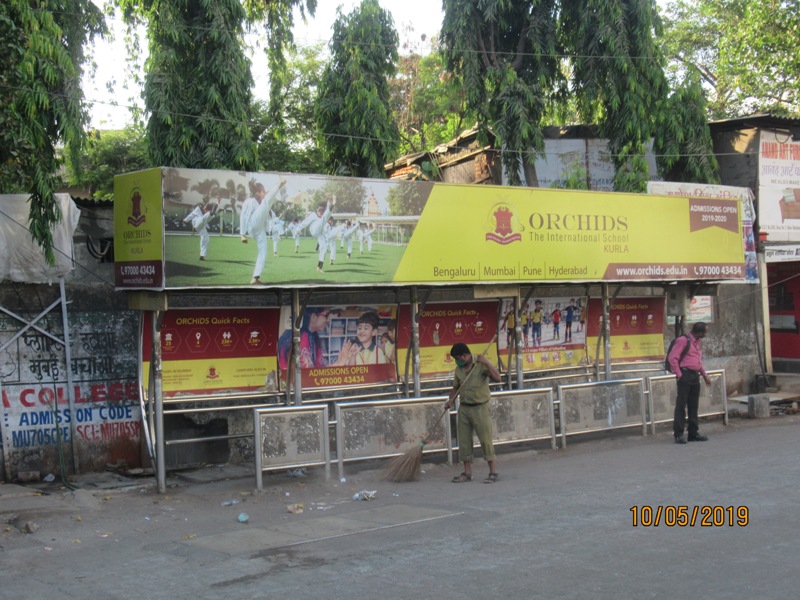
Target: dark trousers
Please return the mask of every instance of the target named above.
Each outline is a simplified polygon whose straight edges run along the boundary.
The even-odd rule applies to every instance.
[[[687,409],[688,409],[688,437],[693,438],[698,434],[699,428],[698,412],[700,389],[700,378],[698,372],[683,370],[682,376],[677,382],[677,397],[674,415],[674,421],[673,426],[674,436],[678,437],[683,435]]]

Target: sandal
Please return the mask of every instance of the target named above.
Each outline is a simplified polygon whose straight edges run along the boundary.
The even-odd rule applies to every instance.
[[[462,472],[461,474],[453,478],[452,481],[454,483],[459,483],[468,482],[472,480],[472,475],[465,472]]]
[[[496,482],[498,478],[498,473],[494,472],[496,473],[490,473],[486,479],[484,481],[485,484],[492,484]]]

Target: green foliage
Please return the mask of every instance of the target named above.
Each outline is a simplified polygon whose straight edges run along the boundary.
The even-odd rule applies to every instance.
[[[440,171],[437,163],[430,161],[423,161],[420,166],[420,172],[408,178],[419,181],[422,180],[429,181],[438,177]]]
[[[315,136],[316,130],[314,108],[323,67],[322,45],[289,50],[286,74],[282,94],[281,114],[278,120],[274,119],[272,109],[264,102],[256,102],[251,109],[253,135],[258,144],[259,170],[301,173],[320,173],[324,171],[322,152],[316,143]]]
[[[285,120],[286,111],[292,109],[292,99],[285,92],[290,89],[295,75],[291,59],[287,60],[286,51],[294,51],[294,43],[292,31],[294,24],[294,9],[298,8],[304,21],[307,13],[313,17],[317,4],[317,0],[244,0],[243,3],[250,21],[264,23],[267,43],[266,52],[270,77],[270,87],[269,102],[266,112],[275,131],[275,140],[282,140],[285,133],[291,131],[292,123]]]
[[[572,55],[572,81],[579,98],[579,108],[583,116],[594,115],[600,106],[604,118],[600,124],[601,135],[609,139],[609,149],[614,157],[616,169],[615,190],[644,192],[648,178],[648,169],[645,157],[646,145],[653,136],[658,112],[667,93],[661,49],[655,37],[660,31],[660,25],[653,0],[583,0],[579,2],[563,2],[561,30]]]
[[[400,133],[399,155],[404,155],[423,151],[454,139],[465,129],[473,126],[478,117],[466,108],[466,92],[456,77],[446,70],[444,56],[435,43],[433,51],[424,56],[415,53],[399,57],[398,73],[390,82],[393,110]]]
[[[89,134],[81,159],[81,168],[77,171],[68,164],[66,171],[66,181],[69,186],[87,188],[96,200],[113,200],[114,175],[145,169],[154,166],[148,160],[146,143],[143,130],[136,127],[130,127],[119,131],[94,131]]]
[[[442,29],[442,43],[449,71],[458,74],[466,94],[466,107],[476,114],[482,131],[481,140],[485,141],[487,128],[491,127],[502,147],[502,162],[511,185],[520,185],[519,168],[524,157],[532,166],[536,153],[543,150],[542,118],[550,95],[558,85],[560,77],[556,31],[557,0],[535,0],[531,2],[510,2],[506,0],[443,0],[445,14]]]
[[[152,163],[164,166],[253,170],[256,164],[256,150],[248,124],[251,99],[252,79],[249,60],[244,56],[243,35],[244,8],[237,0],[118,0],[130,24],[142,19],[147,25],[149,46],[144,89],[145,108],[149,115],[147,126],[148,149]]]
[[[361,4],[346,16],[339,11],[333,27],[333,36],[330,43],[331,60],[325,67],[320,87],[316,116],[318,134],[328,172],[335,174],[368,177],[385,177],[384,165],[395,156],[399,132],[392,117],[388,79],[394,75],[396,69],[398,38],[390,14],[381,8],[376,0],[363,0]]]
[[[666,53],[670,61],[670,74],[677,82],[694,73],[699,73],[705,89],[710,91],[709,113],[712,118],[730,118],[758,112],[800,113],[800,81],[796,75],[800,70],[800,0],[677,0],[668,4],[664,12]]]
[[[82,103],[83,96],[80,87],[85,44],[92,37],[104,31],[103,17],[99,9],[89,0],[73,0],[65,11],[63,3],[53,0],[32,3],[25,0],[6,0],[0,4],[0,192],[30,192],[29,225],[32,237],[41,247],[48,262],[54,263],[52,227],[61,217],[54,195],[59,182],[57,174],[60,164],[56,148],[63,144],[74,168],[78,168],[78,159],[84,139],[85,112]]]
[[[706,115],[706,101],[699,78],[695,77],[686,81],[680,88],[673,92],[666,102],[665,110],[660,111],[660,121],[654,147],[658,160],[659,170],[669,181],[681,181],[703,183],[718,183],[718,164],[712,150],[713,145]]]
[[[728,93],[722,88],[723,84],[718,81],[716,65],[719,61],[719,49],[716,43],[722,35],[724,15],[718,13],[715,9],[719,2],[712,3],[693,0],[689,2],[679,0],[668,3],[662,11],[663,31],[662,44],[667,62],[666,73],[671,86],[676,89],[689,77],[700,77],[704,86],[713,92],[709,103],[709,112],[713,115],[725,114],[723,106],[727,103]]]
[[[615,189],[642,192],[650,176],[646,155],[649,142],[660,135],[660,127],[668,127],[669,139],[661,142],[673,152],[692,152],[681,161],[687,177],[713,179],[714,165],[705,157],[711,150],[708,132],[697,121],[697,115],[691,112],[701,100],[696,96],[674,116],[666,115],[668,90],[663,52],[658,42],[661,26],[653,0],[538,0],[528,3],[499,0],[445,0],[442,38],[449,71],[458,75],[467,95],[467,107],[476,112],[482,132],[491,127],[501,145],[503,168],[511,184],[520,184],[520,165],[524,157],[531,166],[544,146],[542,127],[544,118],[560,122],[599,123],[601,135],[609,140],[609,150],[615,161]],[[563,185],[584,184],[570,173]],[[700,36],[702,28],[694,28],[691,35]]]
[[[196,192],[202,196],[204,204],[210,201],[212,198],[221,194],[221,189],[219,183],[216,179],[207,178],[199,182],[190,187],[190,191]]]
[[[567,169],[564,174],[564,178],[553,183],[551,187],[563,189],[586,190],[591,189],[589,188],[587,171],[582,162],[579,158],[575,158]]]
[[[285,205],[280,206],[278,210],[276,210],[277,213],[287,224],[295,220],[302,221],[305,217],[307,213],[303,208],[296,204],[290,203]]]

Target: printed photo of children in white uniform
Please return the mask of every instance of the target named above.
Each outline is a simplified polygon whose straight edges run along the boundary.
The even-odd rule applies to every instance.
[[[431,186],[413,186],[406,182],[274,173],[254,173],[199,169],[165,169],[162,187],[165,242],[165,286],[183,288],[241,285],[271,286],[275,285],[358,284],[389,280],[400,264]],[[420,206],[409,207],[403,198],[412,191]]]

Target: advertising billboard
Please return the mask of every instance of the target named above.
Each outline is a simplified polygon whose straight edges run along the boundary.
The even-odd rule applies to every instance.
[[[664,358],[664,344],[663,331],[664,327],[665,297],[632,297],[630,298],[619,298],[612,303],[609,309],[609,322],[612,360],[652,360]],[[587,341],[590,357],[594,355],[597,348],[597,341],[602,332],[602,300],[597,298],[590,298],[588,306],[591,317],[587,322]],[[600,345],[600,356],[604,350]]]
[[[588,301],[587,297],[532,297],[520,307],[520,317],[519,328],[513,318],[512,301],[508,299],[502,301],[499,344],[501,355],[506,364],[511,364],[518,330],[521,336],[520,341],[523,370],[528,371],[579,365],[583,362],[586,356],[586,322],[588,318]]]
[[[800,141],[795,141],[788,133],[762,130],[760,136],[759,169],[758,173],[759,221],[760,231],[768,233],[769,242],[800,242]]]
[[[495,335],[497,331],[497,301],[474,302],[427,303],[419,314],[420,376],[426,377],[448,376],[455,370],[455,363],[449,352],[455,343],[461,342],[466,344],[474,355],[478,355],[487,350],[486,356],[497,365],[497,355]],[[401,305],[399,310],[398,351],[398,365],[401,376],[405,377],[407,365],[409,375],[412,369],[408,357],[412,337],[410,309],[409,305]],[[487,349],[489,343],[496,347]]]
[[[273,391],[278,389],[276,334],[279,316],[279,308],[248,308],[210,309],[169,310],[164,312],[161,326],[162,382],[164,395],[170,397],[185,394],[208,394],[226,392]],[[146,313],[143,340],[143,382],[149,381],[152,340],[150,314]]]
[[[739,200],[654,196],[634,194],[363,179],[322,176],[179,169],[157,169],[115,177],[115,252],[118,288],[130,289],[270,286],[274,287],[485,284],[536,282],[716,280],[745,279]]]
[[[299,354],[292,360],[291,310],[286,306],[281,309],[280,328],[278,342],[278,361],[283,380],[285,380],[288,366],[294,362],[300,364],[303,389],[383,383],[396,381],[396,359],[395,344],[397,325],[396,316],[397,310],[395,305],[375,306],[321,306],[307,307],[303,314],[300,326]]]

